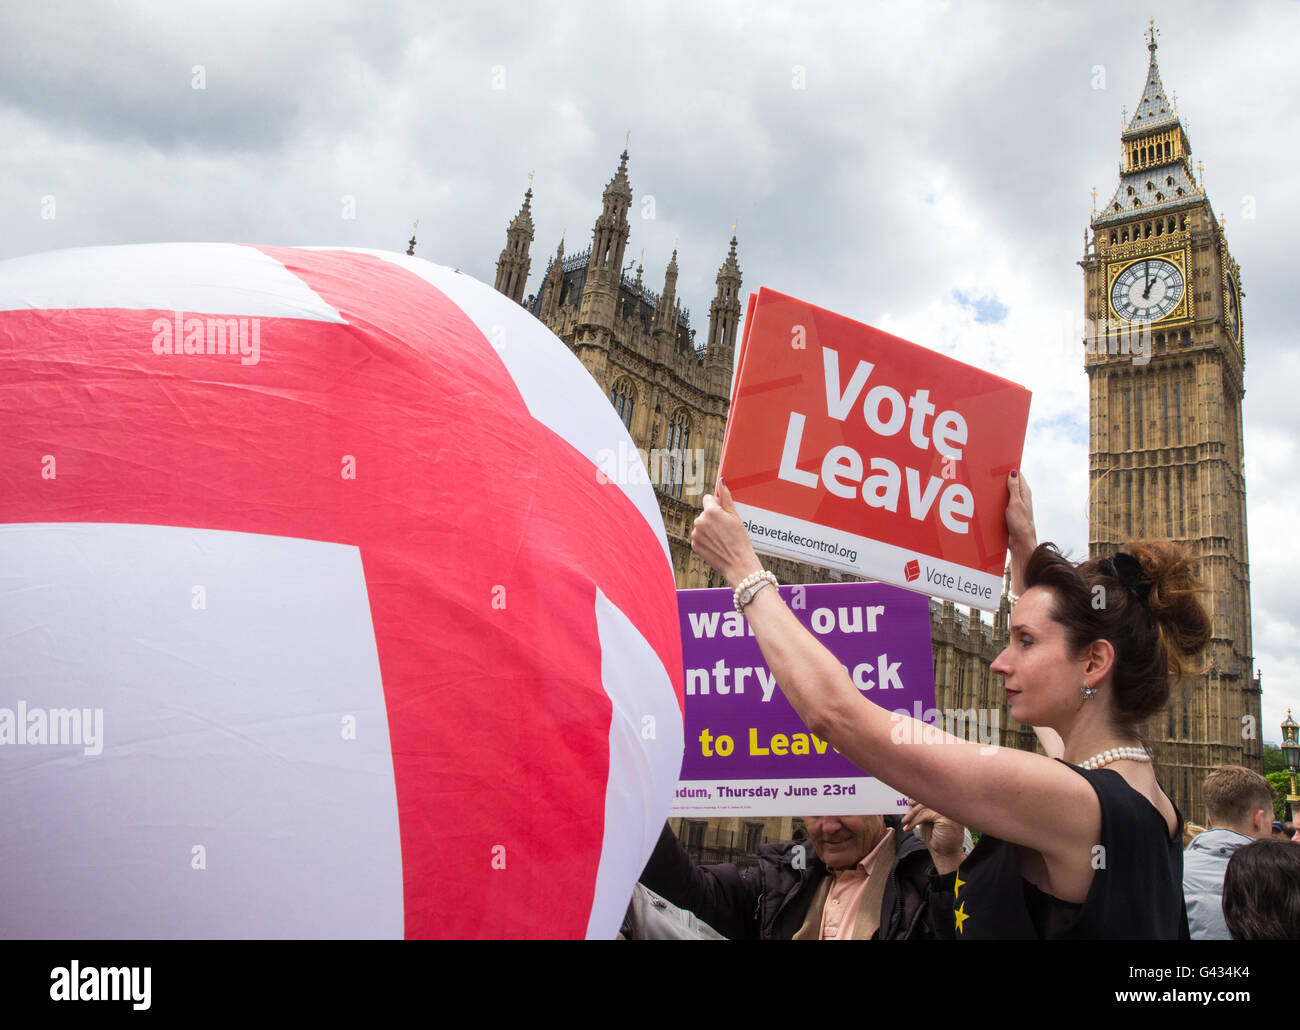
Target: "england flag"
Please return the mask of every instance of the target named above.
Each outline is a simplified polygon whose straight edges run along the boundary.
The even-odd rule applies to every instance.
[[[653,488],[641,477],[622,483],[602,472],[601,455],[632,446],[611,404],[572,353],[519,305],[452,268],[388,252],[208,243],[74,249],[0,262],[0,935],[19,938],[613,937],[668,810],[682,755],[682,664],[671,561]]]

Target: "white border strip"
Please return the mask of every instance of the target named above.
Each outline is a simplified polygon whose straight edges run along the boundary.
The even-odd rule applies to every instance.
[[[777,816],[876,814],[902,813],[905,796],[876,778],[864,777],[799,778],[684,780],[678,781],[677,792],[705,790],[709,796],[694,798],[675,796],[670,814],[674,817],[735,817],[748,815]],[[776,795],[746,797],[726,797],[722,787],[737,791],[763,789]],[[801,793],[810,789],[816,794]]]
[[[826,542],[852,554],[854,559],[768,536],[757,530],[750,531],[750,538],[756,551],[796,560],[899,586],[903,588],[990,611],[996,611],[1001,601],[1002,576],[985,573],[915,551],[745,504],[735,503],[736,511],[746,523],[769,530]],[[903,571],[912,560],[918,561],[919,575],[909,581]]]

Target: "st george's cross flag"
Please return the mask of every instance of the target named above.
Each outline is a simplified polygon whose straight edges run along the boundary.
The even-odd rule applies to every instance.
[[[682,756],[682,662],[672,570],[659,510],[648,482],[610,478],[604,456],[631,444],[607,398],[567,348],[519,305],[459,271],[389,252],[171,243],[61,251],[0,262],[0,827],[0,935],[19,938],[328,937],[613,937],[668,811]]]

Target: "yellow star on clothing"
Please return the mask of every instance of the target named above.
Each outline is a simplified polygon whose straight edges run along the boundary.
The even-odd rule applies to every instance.
[[[955,877],[954,892],[954,897],[956,898],[961,887],[965,885],[965,882],[960,880],[959,874]]]
[[[959,933],[963,932],[962,924],[969,916],[964,913],[964,901],[955,912],[956,928]]]

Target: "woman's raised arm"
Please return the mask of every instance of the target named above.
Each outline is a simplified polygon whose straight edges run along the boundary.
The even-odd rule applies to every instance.
[[[1012,749],[994,749],[945,734],[937,728],[879,707],[861,695],[839,661],[791,613],[775,590],[760,590],[745,611],[764,656],[781,689],[812,733],[832,744],[854,764],[893,787],[960,822],[1041,852],[1046,858],[1088,856],[1100,833],[1100,810],[1096,795],[1083,777],[1048,758]],[[733,585],[761,567],[724,483],[719,485],[719,498],[708,496],[691,538],[694,549]]]

